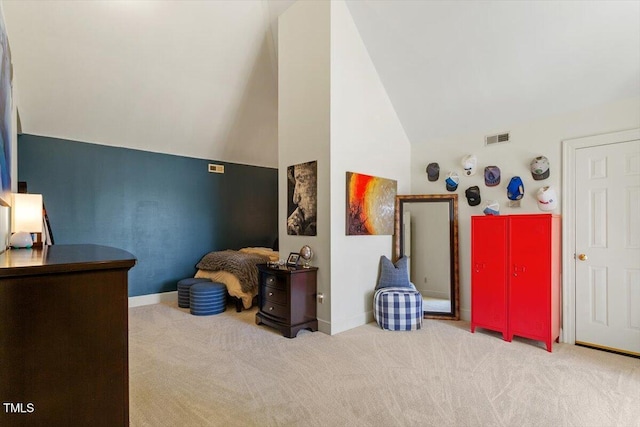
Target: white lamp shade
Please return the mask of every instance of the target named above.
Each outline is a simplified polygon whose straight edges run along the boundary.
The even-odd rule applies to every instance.
[[[36,194],[12,193],[11,218],[11,228],[12,232],[19,232],[38,233],[42,232],[43,226],[43,215],[42,217],[43,208],[42,195]]]

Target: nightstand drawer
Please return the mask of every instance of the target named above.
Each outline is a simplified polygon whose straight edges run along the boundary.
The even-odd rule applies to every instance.
[[[286,306],[288,301],[287,296],[287,292],[284,290],[276,287],[266,286],[264,288],[264,297],[266,303],[271,302],[282,305]]]
[[[273,288],[277,288],[282,290],[286,290],[286,280],[284,280],[274,275],[265,275],[262,282],[263,285]]]
[[[261,309],[260,307],[261,312],[270,316],[280,318],[285,320],[289,320],[289,311],[288,307],[269,301],[264,300],[262,304]]]

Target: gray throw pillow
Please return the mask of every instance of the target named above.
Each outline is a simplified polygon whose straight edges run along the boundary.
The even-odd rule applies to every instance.
[[[409,280],[408,267],[408,258],[404,257],[398,259],[394,265],[387,257],[383,255],[380,259],[380,272],[378,282],[375,289],[378,289],[388,287],[404,287],[413,288],[413,287]]]

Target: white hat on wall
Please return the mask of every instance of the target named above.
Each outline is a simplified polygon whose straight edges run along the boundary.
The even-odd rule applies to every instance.
[[[499,210],[499,203],[494,200],[490,200],[486,202],[483,212],[486,215],[500,215]]]
[[[555,191],[552,187],[548,186],[544,186],[539,189],[537,193],[537,197],[538,205],[539,209],[543,211],[552,211],[557,208],[558,201],[557,196]]]
[[[466,176],[470,176],[475,175],[475,174],[477,170],[477,159],[475,155],[468,155],[464,157],[462,161],[462,165],[464,170],[464,175]]]

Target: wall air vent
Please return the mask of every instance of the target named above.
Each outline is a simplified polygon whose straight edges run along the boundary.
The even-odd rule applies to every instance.
[[[210,164],[208,164],[208,172],[211,173],[219,173],[223,174],[224,172],[224,165]]]
[[[505,143],[510,141],[510,136],[509,132],[504,132],[506,133],[494,134],[496,135],[485,136],[485,146],[487,146],[500,143]]]

